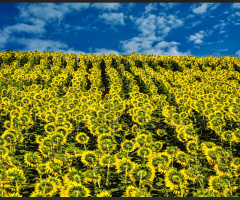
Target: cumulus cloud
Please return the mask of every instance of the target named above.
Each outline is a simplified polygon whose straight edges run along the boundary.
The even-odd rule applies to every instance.
[[[13,34],[18,33],[26,33],[40,36],[47,31],[46,30],[45,27],[44,29],[45,24],[44,22],[40,20],[37,20],[33,23],[35,24],[31,24],[21,23],[10,26],[5,27],[4,29],[0,31],[0,47],[3,48],[4,48],[5,44],[10,40],[12,40],[11,38]]]
[[[145,12],[152,10],[154,4],[150,4],[145,7],[145,11],[142,16],[138,18],[131,15],[128,19],[131,19],[137,29],[140,33],[136,36],[128,40],[120,41],[119,48],[123,50],[127,54],[131,54],[132,52],[139,53],[149,54],[162,55],[170,55],[168,54],[177,55],[188,55],[191,51],[185,52],[180,52],[178,49],[179,43],[172,41],[168,42],[163,39],[169,34],[169,32],[173,29],[183,26],[184,21],[180,19],[174,15],[166,15],[166,13],[162,13],[157,16],[153,14]]]
[[[103,54],[102,53],[106,55],[108,55],[112,53],[114,53],[116,55],[120,55],[120,53],[118,51],[109,49],[101,48],[97,48],[94,50],[94,54],[99,55]],[[92,51],[92,48],[90,48],[90,51]]]
[[[137,18],[131,17],[132,21],[134,21],[135,25],[139,31],[140,31],[142,36],[146,36],[151,35],[156,33],[161,36],[164,37],[172,30],[170,29],[177,28],[183,26],[184,22],[176,17],[175,15],[161,16],[157,16],[153,14],[150,14],[146,16],[144,15],[139,18]]]
[[[191,8],[193,12],[193,13],[198,14],[202,14],[207,12],[209,10],[207,9],[213,10],[217,8],[220,4],[218,3],[202,3],[201,5],[197,7],[195,4],[191,7]]]
[[[117,10],[121,7],[120,3],[94,3],[90,5],[92,6],[90,7],[92,7],[103,10],[109,10],[107,11],[113,10]]]
[[[200,31],[199,32],[194,34],[195,35],[189,35],[191,36],[187,39],[190,41],[192,41],[196,44],[201,44],[205,43],[201,40],[205,37],[207,37],[211,35],[213,31],[209,30],[205,32],[205,31],[202,30]]]
[[[104,19],[104,22],[108,24],[119,25],[117,24],[124,25],[125,25],[124,21],[124,17],[123,13],[105,13],[101,15],[98,17]]]
[[[170,9],[179,5],[179,3],[159,3],[160,7],[161,6],[166,10]]]
[[[26,20],[34,18],[45,20],[54,20],[56,19],[61,20],[64,16],[66,14],[72,12],[70,11],[85,9],[89,7],[90,5],[90,3],[65,3],[61,4],[47,3],[42,3],[38,4],[21,4],[17,6],[20,12],[20,18]]]
[[[125,41],[121,41],[121,48],[126,54],[130,54],[133,52],[140,54],[146,54],[165,55],[189,55],[190,53],[190,51],[184,52],[180,52],[178,49],[179,43],[172,41],[173,42],[169,42],[161,40],[155,36],[149,36],[147,37],[135,37]],[[158,41],[156,45],[153,45],[154,41],[155,42]]]
[[[157,10],[157,5],[159,4],[155,3],[152,3],[148,4],[146,7],[145,5],[145,10],[144,14],[149,13],[154,10]]]
[[[240,56],[240,50],[238,50],[235,54],[238,56]]]
[[[233,3],[232,6],[232,8],[236,9],[240,9],[240,3]]]
[[[189,29],[194,27],[197,26],[197,25],[202,23],[202,21],[195,21],[197,22],[192,22],[192,24],[190,26],[186,27],[185,28],[185,29]]]
[[[219,29],[220,31],[220,33],[224,33],[227,31],[225,30],[224,30],[227,25],[228,25],[225,21],[221,20],[218,21],[222,22],[218,24],[213,26],[213,29]]]
[[[36,50],[40,52],[47,51],[51,51],[69,53],[71,52],[77,54],[81,53],[85,53],[85,52],[74,50],[76,49],[70,48],[69,49],[68,45],[58,41],[48,40],[44,40],[36,38],[27,39],[25,38],[20,38],[15,40],[17,41],[16,42],[23,45],[22,51],[34,51]]]

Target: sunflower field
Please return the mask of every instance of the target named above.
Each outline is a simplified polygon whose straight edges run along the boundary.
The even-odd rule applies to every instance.
[[[139,55],[134,53],[128,56],[111,54],[107,55],[62,53],[48,52],[8,52],[0,52],[0,197],[192,197],[240,197],[240,189],[240,58],[231,56],[213,57]]]

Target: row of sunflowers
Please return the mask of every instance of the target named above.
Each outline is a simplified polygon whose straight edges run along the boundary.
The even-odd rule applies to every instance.
[[[240,129],[239,97],[240,63],[239,58],[229,56],[217,58],[209,56],[203,58],[180,56],[128,55],[102,55],[69,54],[50,52],[34,52],[0,52],[0,100],[0,197],[86,197],[90,196],[103,197],[149,197],[170,196],[221,197],[239,196],[240,159],[239,155]]]

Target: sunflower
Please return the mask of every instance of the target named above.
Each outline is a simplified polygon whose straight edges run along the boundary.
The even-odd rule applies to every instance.
[[[238,128],[236,128],[233,133],[233,141],[234,141],[238,143],[240,142],[240,129]]]
[[[64,145],[66,142],[66,136],[61,133],[56,133],[52,134],[51,138],[53,141],[54,142],[58,145]]]
[[[74,146],[69,146],[65,151],[65,153],[68,157],[72,158],[76,158],[82,155],[82,150],[81,150],[78,148]]]
[[[86,165],[86,166],[93,167],[97,164],[98,158],[94,151],[84,151],[82,154],[81,159],[82,163]]]
[[[46,133],[51,134],[55,133],[56,129],[56,126],[54,122],[51,122],[47,124],[44,126],[44,128],[46,132]]]
[[[135,164],[134,168],[130,174],[129,174],[131,181],[135,183],[138,179],[140,186],[142,182],[142,181],[146,180],[153,181],[155,177],[155,169],[149,165],[148,164],[144,165]]]
[[[38,173],[42,175],[47,173],[46,164],[45,163],[42,163],[38,164],[36,168],[35,168],[38,172]]]
[[[165,175],[165,183],[166,187],[169,187],[171,191],[174,191],[174,193],[181,194],[181,190],[185,190],[184,189],[188,184],[186,175],[182,170],[178,171],[173,169],[170,169]]]
[[[214,192],[222,196],[225,196],[225,198],[230,191],[231,193],[237,190],[238,188],[238,186],[234,186],[235,184],[235,182],[233,178],[228,174],[223,174],[225,175],[214,176],[210,176],[209,181],[209,190]]]
[[[26,181],[26,180],[23,170],[18,168],[19,167],[13,167],[11,168],[6,171],[8,185],[9,183],[12,186],[17,186],[15,187],[19,190],[21,189],[21,185],[27,182]]]
[[[126,152],[133,152],[134,151],[136,147],[135,143],[131,140],[125,140],[125,141],[121,143],[121,149]]]
[[[79,184],[85,183],[85,177],[83,172],[74,168],[69,168],[69,172],[66,174],[64,176],[63,180],[65,185],[70,184],[68,183],[74,182],[81,183]]]
[[[127,158],[128,154],[127,156],[127,152],[120,150],[119,152],[114,155],[117,160],[120,159],[121,160],[123,158]]]
[[[55,132],[57,133],[61,133],[66,136],[69,134],[69,131],[67,127],[65,126],[59,126],[57,127]]]
[[[101,178],[101,175],[98,173],[97,172],[95,169],[91,169],[86,171],[85,170],[84,174],[86,182],[92,182],[97,183],[95,182],[100,182]]]
[[[116,142],[113,135],[109,134],[102,134],[98,136],[98,141],[97,139],[99,151],[100,150],[103,152],[112,152],[116,147]]]
[[[8,157],[9,153],[9,151],[7,147],[1,146],[0,147],[0,156],[2,159],[6,159]]]
[[[12,131],[8,129],[6,130],[5,130],[1,136],[5,141],[7,145],[10,145],[14,143],[15,141],[16,143],[16,138],[17,140],[15,132]]]
[[[182,171],[186,176],[187,180],[189,180],[193,182],[194,183],[196,183],[196,180],[204,177],[201,177],[204,175],[200,174],[199,173],[196,166],[191,166],[193,167],[189,167],[186,169],[182,169]]]
[[[147,143],[147,135],[145,134],[139,134],[135,137],[135,141],[138,143],[136,144],[139,148],[140,147]]]
[[[229,164],[221,162],[220,162],[216,164],[215,165],[213,168],[216,172],[217,176],[218,175],[228,174],[229,172],[230,167]]]
[[[109,154],[106,154],[104,155],[100,158],[99,163],[101,166],[105,166],[114,167],[112,166],[116,165],[117,160],[114,156]]]
[[[139,149],[137,152],[137,155],[140,157],[144,158],[148,158],[152,156],[152,150],[150,148],[144,147],[142,147],[140,148]]]
[[[29,166],[34,167],[38,167],[36,166],[42,162],[42,158],[40,156],[38,152],[33,152],[35,153],[30,152],[29,153],[25,153],[24,158],[24,162]]]
[[[129,159],[127,158],[123,158],[118,160],[117,161],[116,165],[117,173],[124,173],[128,174],[133,170],[134,166],[134,163]]]
[[[57,153],[57,155],[55,152],[53,161],[56,163],[58,163],[62,166],[66,165],[70,166],[72,161],[70,157],[66,154],[61,153]]]
[[[11,193],[9,194],[8,192],[8,197],[22,197],[22,195],[21,195],[17,192],[15,193]]]
[[[236,178],[240,177],[240,165],[239,165],[233,169],[233,174],[234,172],[235,177],[238,177]]]
[[[197,143],[195,141],[191,140],[192,141],[188,141],[186,145],[186,148],[188,152],[194,155],[196,155],[198,152],[198,148],[199,148]]]
[[[234,157],[232,160],[230,166],[231,164],[231,168],[232,166],[235,170],[239,165],[240,167],[240,158],[238,157]]]
[[[49,174],[49,172],[54,175],[57,176],[61,173],[61,165],[59,163],[51,162],[53,161],[49,161],[45,163],[46,165],[46,170]]]
[[[159,137],[164,137],[162,136],[167,135],[167,133],[164,129],[157,129],[157,131],[156,132]]]
[[[77,132],[76,138],[77,142],[81,144],[85,144],[88,143],[89,139],[89,138],[86,133],[82,132],[78,133]]]
[[[137,193],[141,190],[139,188],[132,185],[129,185],[126,189],[125,193],[124,194],[128,197],[137,197]]]
[[[45,137],[45,139],[44,137],[40,143],[40,145],[46,147],[50,150],[52,150],[55,146],[55,144],[53,140],[49,137]]]
[[[137,124],[134,124],[132,127],[132,132],[133,134],[137,134],[141,129]]]
[[[161,149],[163,148],[163,143],[160,141],[155,141],[157,142],[153,142],[149,144],[151,149],[153,152],[157,152]]]
[[[189,161],[189,157],[187,153],[186,155],[186,153],[182,151],[178,151],[176,154],[176,161],[183,166],[187,166]]]
[[[112,196],[111,192],[107,190],[104,190],[102,191],[98,194],[95,196],[100,197],[112,197]]]
[[[49,180],[49,178],[43,180],[38,183],[36,183],[34,192],[36,193],[40,193],[47,197],[52,197],[56,195],[58,190],[57,188],[57,184],[53,181]]]

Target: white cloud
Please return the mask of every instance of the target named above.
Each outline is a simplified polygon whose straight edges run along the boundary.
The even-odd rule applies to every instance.
[[[202,30],[197,33],[193,35],[189,35],[191,36],[187,39],[190,41],[192,41],[196,44],[203,44],[204,42],[202,40],[203,38],[211,35],[213,31],[208,31],[206,32]]]
[[[129,54],[133,52],[137,53],[161,55],[186,55],[190,54],[190,51],[186,52],[179,52],[178,47],[179,43],[173,41],[169,42],[163,40],[169,33],[173,29],[183,26],[184,21],[180,19],[175,15],[168,15],[165,13],[161,13],[157,16],[149,12],[153,9],[154,4],[150,4],[144,8],[146,11],[138,18],[131,15],[129,18],[134,24],[140,33],[136,36],[128,40],[120,41],[119,47],[124,53]]]
[[[197,8],[194,4],[192,11],[196,14],[201,14],[206,12],[208,7],[208,4],[204,3],[202,3],[202,5],[198,7]]]
[[[120,55],[119,52],[114,50],[102,48],[97,48],[95,49],[94,54],[99,55],[101,55],[103,53],[106,55],[108,55],[112,53],[114,53],[116,55]],[[91,49],[90,47],[90,51],[92,51],[92,47]],[[92,53],[93,53],[93,52],[90,52]]]
[[[133,52],[137,53],[138,54],[145,54],[164,55],[189,55],[190,53],[190,51],[184,52],[180,52],[178,49],[178,47],[179,43],[173,41],[171,42],[164,41],[159,38],[157,38],[154,36],[150,36],[146,37],[135,37],[129,40],[119,42],[121,43],[121,48],[126,54],[130,54]],[[160,41],[155,45],[153,45],[154,41],[155,43],[156,41]]]
[[[18,44],[21,44],[25,46],[22,49],[22,51],[34,51],[36,50],[40,52],[47,51],[55,51],[56,53],[59,52],[69,53],[71,52],[76,54],[77,55],[80,53],[85,53],[85,52],[74,50],[76,49],[70,48],[69,48],[67,44],[62,43],[58,41],[48,40],[43,40],[36,38],[28,39],[24,38],[15,39]]]
[[[186,19],[190,19],[195,17],[195,15],[191,14],[189,14],[186,18]]]
[[[13,40],[12,34],[23,32],[40,36],[47,31],[45,30],[44,26],[45,24],[43,21],[39,20],[35,20],[33,25],[22,23],[17,24],[10,26],[5,27],[4,29],[0,31],[0,47],[3,48],[9,40]]]
[[[194,22],[191,22],[193,23],[189,26],[184,28],[187,29],[192,28],[196,26],[197,26],[197,25],[202,23],[202,21],[198,21]]]
[[[157,6],[159,4],[155,3],[152,3],[148,4],[146,7],[145,5],[145,10],[144,14],[149,13],[153,10],[157,10],[158,9]]]
[[[191,8],[193,12],[193,13],[197,14],[201,14],[206,13],[208,9],[213,10],[217,8],[220,4],[218,3],[202,3],[200,6],[196,7],[196,5],[193,5]]]
[[[166,10],[167,10],[179,5],[179,3],[159,3],[160,7],[161,6]]]
[[[232,8],[236,9],[240,9],[240,3],[233,3],[232,6]]]
[[[98,9],[107,10],[111,11],[109,10],[117,10],[121,7],[120,3],[94,3],[90,5],[92,6],[91,7],[97,8]]]
[[[159,35],[163,37],[165,37],[173,28],[177,28],[184,25],[183,24],[184,22],[173,15],[163,16],[157,16],[153,14],[148,14],[150,15],[139,17],[141,18],[136,18],[132,17],[131,19],[134,21],[135,25],[141,33],[142,36],[146,36],[155,34],[155,32]]]
[[[60,21],[61,21],[65,14],[69,13],[75,10],[79,10],[88,8],[90,4],[91,3],[66,3],[60,4],[48,3],[32,4],[21,4],[17,6],[20,11],[20,18],[26,20],[34,18],[35,19],[49,20],[53,20],[57,19]]]
[[[240,50],[238,50],[235,54],[238,56],[240,56]]]
[[[121,25],[125,25],[124,21],[124,17],[123,13],[105,13],[101,15],[98,17],[104,19],[104,22],[108,24],[112,24],[116,25],[120,24]]]

